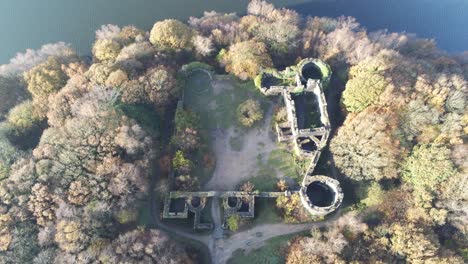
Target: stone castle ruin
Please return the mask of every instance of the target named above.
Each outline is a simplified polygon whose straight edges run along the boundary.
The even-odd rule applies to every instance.
[[[321,152],[326,145],[330,134],[330,123],[327,110],[327,104],[323,90],[329,83],[331,76],[331,68],[321,60],[310,58],[303,60],[295,66],[289,67],[280,72],[273,69],[265,69],[255,80],[255,84],[265,96],[282,96],[287,118],[275,124],[278,142],[288,142],[295,154],[308,162],[299,190],[289,190],[285,192],[254,192],[250,193],[239,191],[220,192],[216,191],[200,192],[186,192],[172,191],[165,200],[163,218],[188,218],[188,211],[194,212],[194,229],[210,229],[214,226],[210,223],[200,223],[200,214],[204,208],[207,198],[214,197],[223,198],[224,216],[225,222],[231,215],[238,215],[245,218],[254,218],[255,197],[264,198],[275,198],[281,195],[289,196],[293,193],[299,193],[303,205],[312,216],[324,216],[336,210],[342,202],[343,194],[339,182],[332,178],[321,175],[312,175],[320,156]]]

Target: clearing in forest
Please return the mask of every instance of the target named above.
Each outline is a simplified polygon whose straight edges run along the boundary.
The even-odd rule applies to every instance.
[[[206,142],[210,144],[216,159],[216,166],[211,179],[202,178],[203,190],[235,190],[239,183],[249,180],[253,182],[260,191],[272,191],[278,179],[284,177],[295,180],[299,177],[291,154],[278,147],[275,137],[271,128],[273,112],[273,105],[270,100],[260,93],[254,86],[252,82],[241,82],[232,77],[226,75],[216,76],[203,71],[195,71],[188,77],[186,86],[184,90],[184,104],[186,108],[200,115],[200,125],[208,131]],[[239,105],[249,99],[259,101],[265,117],[251,128],[243,128],[236,119],[236,111]]]

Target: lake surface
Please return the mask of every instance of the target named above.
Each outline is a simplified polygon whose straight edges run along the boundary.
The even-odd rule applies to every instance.
[[[167,18],[177,18],[185,21],[189,16],[201,16],[205,10],[215,10],[221,12],[231,12],[244,13],[249,0],[41,0],[0,0],[0,64],[5,63],[18,52],[22,52],[28,48],[38,49],[43,44],[61,41],[70,43],[82,54],[87,54],[94,39],[94,32],[103,24],[127,25],[132,24],[149,31],[155,21]],[[341,15],[355,16],[361,24],[370,30],[387,29],[398,32],[405,31],[415,33],[421,37],[436,39],[438,46],[450,52],[460,52],[468,49],[468,0],[318,0],[272,0],[276,6],[286,6],[307,15],[337,17]]]

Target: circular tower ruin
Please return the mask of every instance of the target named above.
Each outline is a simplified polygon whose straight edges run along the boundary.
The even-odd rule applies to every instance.
[[[342,190],[338,181],[329,177],[321,175],[306,176],[299,193],[303,206],[313,215],[319,216],[323,216],[328,214],[334,211],[341,205],[343,198],[343,194]]]

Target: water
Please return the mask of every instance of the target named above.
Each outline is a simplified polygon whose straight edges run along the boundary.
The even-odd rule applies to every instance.
[[[167,18],[176,18],[185,20],[190,16],[200,16],[204,10],[215,10],[221,12],[233,12],[244,13],[248,0],[62,0],[48,0],[44,1],[30,0],[16,0],[12,1],[2,0],[0,4],[0,63],[5,63],[18,52],[22,52],[28,48],[38,49],[43,44],[60,41],[70,42],[82,54],[87,54],[94,39],[94,31],[104,24],[110,24],[125,25],[132,24],[144,29],[149,30],[155,21]],[[391,31],[405,31],[417,33],[420,37],[435,38],[441,48],[454,52],[459,52],[468,49],[468,1],[464,0],[387,0],[383,1],[367,0],[272,0],[276,6],[287,6],[305,14],[336,17],[344,14],[354,16],[366,27],[371,30],[387,28]]]
[[[383,29],[387,29],[392,32],[404,32],[415,33],[419,37],[435,39],[439,47],[450,52],[462,52],[468,50],[468,0],[372,0],[338,0],[319,3],[310,2],[289,6],[301,13],[322,16],[336,17],[342,14],[355,17],[359,23],[371,31]]]

